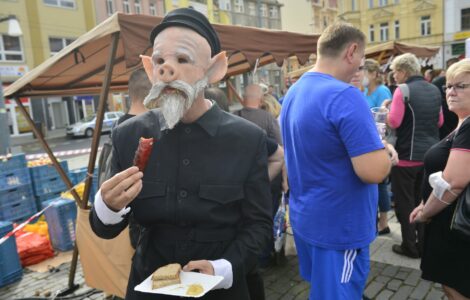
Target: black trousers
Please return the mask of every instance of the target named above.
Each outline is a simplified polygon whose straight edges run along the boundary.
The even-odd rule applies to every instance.
[[[417,207],[421,201],[421,193],[424,170],[424,166],[419,166],[417,167],[393,167],[391,173],[391,178],[392,190],[395,203],[395,210],[397,218],[401,226],[402,240],[402,247],[414,254],[421,254],[422,250],[424,234],[424,224],[409,224],[409,216],[413,210],[413,209]]]

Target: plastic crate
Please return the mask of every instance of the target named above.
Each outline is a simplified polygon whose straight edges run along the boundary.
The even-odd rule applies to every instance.
[[[33,180],[33,184],[34,192],[35,196],[42,196],[47,194],[66,191],[68,189],[67,188],[61,177],[52,177],[54,178],[37,179]]]
[[[60,176],[53,164],[48,164],[46,165],[39,166],[33,167],[29,167],[29,168],[33,181],[38,180],[42,180],[47,178],[51,178],[60,177]],[[64,170],[66,174],[67,172],[68,174],[68,163],[67,161],[63,161],[59,163]]]
[[[11,237],[0,246],[0,287],[10,284],[21,279],[23,272],[19,257],[17,251],[16,241],[14,237]],[[0,238],[5,235],[13,229],[12,222],[0,222]]]
[[[72,200],[59,198],[44,202],[44,205],[53,204],[50,208],[45,211],[45,215],[48,226],[50,239],[54,248],[61,251],[67,251],[73,249],[75,240],[75,231],[77,211],[75,202]]]
[[[25,154],[18,154],[8,157],[3,157],[0,161],[0,172],[6,172],[10,170],[26,168],[27,166],[26,157],[25,159]]]
[[[35,200],[32,196],[26,199],[20,198],[13,201],[7,202],[0,206],[0,220],[3,221],[21,222],[28,218],[37,212],[37,208]]]
[[[0,206],[2,206],[17,200],[20,199],[26,200],[27,199],[31,199],[33,196],[33,192],[32,185],[30,184],[24,184],[26,185],[21,185],[10,189],[4,190],[0,190]]]
[[[76,169],[72,170],[69,172],[69,176],[71,180],[74,185],[84,180],[87,174],[87,168],[79,168],[81,169]]]
[[[37,208],[38,208],[39,211],[45,207],[45,202],[47,202],[50,200],[58,198],[61,196],[62,191],[57,191],[59,192],[55,192],[42,195],[38,196],[35,196]]]
[[[19,169],[14,169],[3,172],[0,173],[0,191],[5,190],[9,190],[15,187],[31,183],[31,180],[29,172],[27,168],[23,168]]]

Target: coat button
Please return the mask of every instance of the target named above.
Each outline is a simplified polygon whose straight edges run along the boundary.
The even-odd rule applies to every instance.
[[[186,190],[180,190],[179,195],[181,198],[186,198],[188,194]]]
[[[190,134],[191,132],[191,128],[190,127],[186,127],[184,130],[186,134]]]
[[[188,159],[183,159],[182,162],[184,166],[188,166],[190,164],[190,160]]]

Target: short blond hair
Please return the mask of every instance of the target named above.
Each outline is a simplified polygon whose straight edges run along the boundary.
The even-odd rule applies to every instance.
[[[415,55],[410,53],[405,53],[394,58],[391,64],[390,68],[394,71],[403,71],[409,76],[420,75],[421,73],[421,67],[419,61]]]
[[[276,118],[280,115],[281,107],[281,106],[275,97],[269,94],[265,94],[263,97],[262,103],[261,105],[261,109],[265,110],[271,114],[274,118]]]
[[[446,77],[447,81],[451,81],[455,79],[455,77],[456,77],[463,74],[470,74],[470,59],[464,59],[460,61],[451,65],[447,71],[446,73]]]
[[[352,43],[357,43],[361,47],[365,47],[365,36],[360,30],[356,28],[352,25],[344,22],[338,21],[329,26],[323,31],[318,40],[317,45],[317,51],[319,56],[331,57],[335,58],[339,56],[344,49]]]
[[[383,82],[383,80],[381,74],[380,66],[378,62],[376,60],[372,59],[366,59],[364,63],[364,69],[368,72],[373,73],[371,72],[375,72],[377,73],[376,80],[375,80],[377,85],[381,85]]]

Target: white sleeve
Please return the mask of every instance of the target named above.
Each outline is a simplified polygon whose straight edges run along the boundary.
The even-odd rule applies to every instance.
[[[218,285],[213,288],[216,289],[228,289],[232,287],[233,281],[233,277],[232,266],[230,262],[225,259],[220,259],[213,261],[208,261],[212,264],[214,271],[214,275],[224,277],[224,278]]]
[[[130,207],[126,207],[117,212],[112,211],[104,202],[101,196],[101,189],[99,189],[95,196],[94,204],[94,208],[97,215],[101,222],[106,225],[113,225],[121,222],[124,216],[130,212]]]

